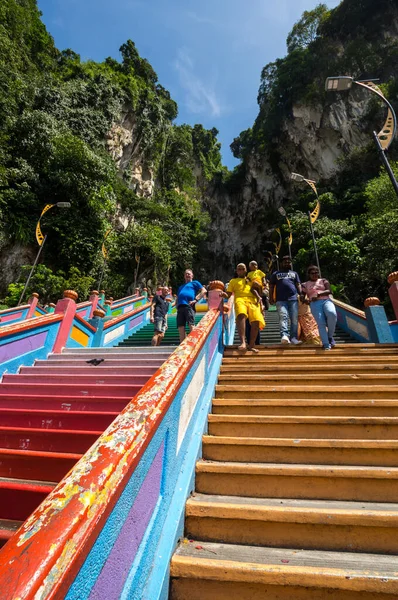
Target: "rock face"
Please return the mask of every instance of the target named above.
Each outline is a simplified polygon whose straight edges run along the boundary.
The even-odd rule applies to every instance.
[[[371,96],[366,90],[353,88],[349,93],[330,95],[324,105],[318,104],[314,106],[300,104],[293,106],[291,117],[284,119],[278,139],[273,139],[274,154],[260,156],[253,153],[244,164],[244,174],[240,188],[232,193],[212,187],[207,192],[207,205],[211,215],[210,236],[207,246],[213,259],[208,262],[217,264],[218,270],[213,276],[230,277],[238,261],[256,259],[261,263],[264,251],[273,248],[269,244],[269,230],[275,226],[276,210],[281,205],[287,203],[294,193],[291,172],[297,172],[310,179],[328,181],[339,169],[343,158],[356,147],[371,143],[372,126],[364,122]],[[381,109],[379,122],[372,125],[376,128],[383,125],[386,112]],[[275,165],[275,154],[279,158]]]
[[[115,163],[120,173],[123,173],[129,183],[129,185],[139,196],[146,197],[152,196],[155,186],[155,176],[153,168],[145,161],[140,143],[140,137],[137,128],[137,120],[134,112],[125,107],[120,123],[114,123],[112,127],[108,133],[106,142],[107,148]]]

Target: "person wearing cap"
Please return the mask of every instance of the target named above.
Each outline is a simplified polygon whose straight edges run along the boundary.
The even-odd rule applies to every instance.
[[[255,353],[259,353],[255,347],[255,343],[259,330],[264,329],[265,323],[261,307],[257,299],[253,294],[251,290],[251,285],[247,279],[247,271],[245,263],[239,263],[236,268],[237,277],[230,280],[227,290],[219,295],[223,297],[229,297],[234,293],[234,298],[236,322],[238,332],[241,343],[238,349],[242,351],[250,350]],[[246,321],[248,319],[251,327],[249,344],[247,346],[245,331]]]

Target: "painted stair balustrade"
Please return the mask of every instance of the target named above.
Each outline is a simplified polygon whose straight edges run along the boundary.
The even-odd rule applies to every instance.
[[[51,354],[47,360],[40,360],[32,367],[21,367],[19,374],[5,374],[0,385],[0,547],[4,545],[21,525],[98,438],[169,356],[171,349],[165,347],[160,350],[150,348],[144,351],[132,349],[95,349],[83,350],[67,349],[61,354]]]
[[[190,335],[168,356],[170,348],[97,348],[89,350],[70,349],[37,362],[33,368],[24,368],[19,376],[31,378],[34,373],[62,378],[72,372],[73,386],[80,371],[84,380],[80,394],[65,396],[62,382],[57,384],[62,398],[52,393],[39,394],[40,405],[36,404],[37,396],[27,398],[32,410],[24,410],[25,396],[21,395],[15,410],[15,398],[8,404],[9,391],[5,397],[4,416],[10,426],[37,429],[41,420],[43,429],[59,429],[61,446],[63,432],[74,431],[77,436],[100,430],[125,401],[125,396],[113,394],[112,387],[120,384],[107,382],[110,394],[94,393],[88,380],[93,372],[103,383],[105,376],[141,374],[155,366],[153,357],[165,361],[71,470],[62,461],[69,460],[73,464],[80,456],[70,443],[66,452],[31,451],[24,469],[22,483],[9,473],[3,478],[5,486],[17,488],[30,485],[26,498],[31,507],[37,506],[29,518],[15,531],[23,517],[8,513],[2,524],[3,539],[11,537],[0,551],[0,588],[4,597],[28,600],[49,599],[87,600],[101,597],[113,600],[121,598],[161,600],[167,596],[169,562],[181,532],[185,502],[192,490],[194,470],[221,361],[224,339],[231,341],[233,334],[233,306],[224,319],[218,310],[210,310]],[[53,463],[36,469],[38,452],[45,460],[53,459]],[[98,366],[86,363],[94,357]],[[46,499],[37,507],[39,496]],[[42,444],[42,438],[38,437],[35,443]],[[24,385],[35,385],[30,379]]]
[[[203,437],[203,457],[196,465],[196,492],[186,503],[185,537],[172,558],[170,600],[249,600],[325,600],[392,600],[398,597],[398,426],[398,345],[357,344],[341,345],[330,352],[302,347],[261,349],[258,355],[240,355],[234,348],[226,349],[206,433]]]

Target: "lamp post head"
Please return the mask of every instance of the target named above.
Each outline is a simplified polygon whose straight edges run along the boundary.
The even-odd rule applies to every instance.
[[[286,217],[286,209],[285,211],[284,207],[280,206],[278,209],[278,211],[282,216]]]
[[[56,206],[62,208],[67,208],[71,207],[71,203],[69,202],[58,202],[57,201]]]
[[[336,76],[334,77],[327,77],[325,84],[325,91],[331,91],[336,92],[345,91],[349,90],[352,86],[354,79],[350,76]]]
[[[291,176],[291,180],[292,180],[296,182],[303,182],[305,180],[304,176],[301,175],[297,173],[293,173],[292,171]]]

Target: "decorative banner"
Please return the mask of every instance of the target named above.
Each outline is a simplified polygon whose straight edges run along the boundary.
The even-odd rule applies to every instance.
[[[392,112],[390,108],[388,108],[387,118],[381,130],[377,135],[381,146],[383,150],[387,150],[391,143],[395,133],[394,121],[394,117]],[[364,81],[360,82],[354,82],[363,87],[366,87],[371,89],[385,101],[387,101],[381,89],[374,82],[370,81]]]
[[[47,204],[44,208],[41,214],[38,222],[36,228],[36,238],[39,246],[41,246],[43,242],[44,238],[44,237],[41,231],[40,224],[40,220],[45,213],[51,208],[55,205],[53,204]]]
[[[112,228],[109,228],[105,234],[102,246],[102,254],[105,260],[108,258],[108,252],[105,246],[105,242],[112,230]]]
[[[278,243],[274,243],[276,252],[277,256],[278,255],[282,245],[282,237],[281,233],[280,228],[276,228],[275,230],[279,235],[279,241]]]
[[[310,214],[311,224],[315,223],[315,222],[319,216],[320,212],[320,204],[319,199],[315,208]]]
[[[286,220],[289,228],[289,232],[288,245],[291,246],[292,244],[293,239],[292,234],[292,229],[291,224],[287,216],[286,215]]]

